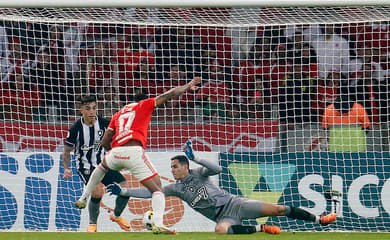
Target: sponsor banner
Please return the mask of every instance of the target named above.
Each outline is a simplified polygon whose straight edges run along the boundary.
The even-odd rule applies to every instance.
[[[185,145],[185,142],[191,138],[194,142],[194,149],[198,151],[233,152],[272,152],[278,150],[278,122],[251,122],[249,123],[200,124],[196,125],[170,126],[158,126],[150,127],[148,141],[148,151],[181,151]],[[53,152],[62,152],[63,142],[66,137],[69,126],[14,123],[0,123],[0,152],[38,152],[42,151]]]
[[[62,154],[56,153],[36,153],[32,154],[24,153],[1,153],[0,158],[0,231],[86,231],[89,222],[87,209],[80,210],[73,206],[75,202],[81,194],[84,186],[76,172],[72,161],[73,177],[68,180],[63,180],[63,169],[60,159]],[[190,208],[186,203],[175,197],[168,197],[166,201],[165,224],[179,231],[214,231],[215,224]],[[131,223],[135,231],[144,231],[142,224],[143,213],[151,209],[151,199],[135,199],[131,198],[122,215]],[[162,179],[163,184],[174,182],[170,169],[170,158],[183,152],[149,152],[148,155],[159,172]],[[113,210],[116,197],[105,194],[103,198],[98,223],[98,231],[122,231],[117,224],[109,221],[109,211]],[[198,153],[199,157],[218,163],[218,153],[211,152]],[[131,188],[142,187],[132,175],[125,171],[123,172]],[[217,185],[220,179],[216,175],[213,180]],[[195,163],[190,163],[190,167],[197,167]]]
[[[286,205],[300,206],[317,215],[328,214],[335,206],[325,198],[324,192],[331,189],[339,191],[341,195],[341,205],[336,209],[338,216],[336,223],[324,227],[311,223],[289,219],[285,217],[275,217],[260,219],[258,220],[278,225],[289,231],[313,231],[330,230],[353,231],[379,231],[390,232],[390,152],[364,153],[340,153],[306,152],[304,153],[278,154],[257,153],[237,154],[232,153],[220,154],[220,163],[223,167],[223,172],[220,176],[220,184],[225,190],[254,199]]]

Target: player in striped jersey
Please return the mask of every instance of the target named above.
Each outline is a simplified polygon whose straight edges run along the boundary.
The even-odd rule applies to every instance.
[[[332,213],[321,217],[312,214],[303,209],[296,207],[279,205],[248,199],[228,193],[212,183],[209,179],[209,176],[219,174],[222,170],[220,166],[198,158],[194,154],[192,149],[191,142],[187,142],[187,148],[185,152],[187,156],[181,155],[176,156],[171,159],[171,170],[176,183],[166,185],[164,188],[165,196],[175,196],[185,201],[189,206],[209,219],[217,223],[215,228],[215,232],[221,234],[248,234],[258,232],[264,232],[272,234],[280,234],[280,229],[276,226],[263,225],[251,226],[246,226],[242,225],[242,220],[270,216],[286,216],[295,219],[305,220],[325,225],[336,220],[336,214]],[[107,190],[112,194],[140,198],[151,198],[150,192],[145,188],[131,189],[123,189],[116,183],[108,186]],[[189,159],[197,163],[202,166],[194,169],[189,169]]]
[[[109,122],[105,119],[97,115],[97,103],[95,97],[91,95],[85,96],[81,100],[81,104],[80,111],[83,116],[73,124],[69,130],[64,145],[62,160],[64,168],[64,174],[63,178],[66,180],[72,177],[72,171],[70,168],[70,153],[74,150],[76,162],[76,169],[78,174],[84,183],[87,184],[93,171],[104,158],[105,151],[101,144],[102,138],[108,126]],[[89,224],[87,232],[97,232],[97,221],[99,213],[101,200],[104,193],[103,185],[99,183],[93,191],[90,202],[88,206],[89,214]],[[131,226],[124,218],[120,216],[127,204],[129,197],[117,197],[114,211],[110,216],[111,220],[118,223],[121,228],[126,231],[131,231]],[[114,182],[119,182],[122,186],[126,186],[126,181],[122,174],[117,171],[109,171],[105,177],[101,182],[106,186]]]
[[[113,116],[102,140],[102,145],[109,151],[105,156],[103,161],[94,171],[91,176],[91,179],[84,190],[83,194],[75,204],[79,208],[84,208],[93,189],[105,175],[110,170],[120,170],[124,168],[128,169],[137,179],[141,183],[152,193],[153,224],[152,228],[154,233],[169,233],[174,234],[176,233],[163,225],[163,215],[165,207],[165,198],[159,175],[145,153],[149,125],[153,112],[156,107],[161,106],[171,99],[176,98],[190,90],[194,91],[198,89],[197,85],[201,83],[201,77],[194,77],[190,82],[184,85],[176,87],[154,98],[143,99],[137,103],[132,103],[125,106]]]

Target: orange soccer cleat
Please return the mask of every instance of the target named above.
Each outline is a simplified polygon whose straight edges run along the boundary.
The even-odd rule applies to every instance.
[[[87,232],[90,233],[97,232],[97,224],[90,224],[87,229]]]
[[[121,216],[117,218],[114,217],[113,213],[111,213],[110,216],[110,220],[117,223],[124,231],[131,231],[132,229],[131,225],[122,217]]]
[[[328,225],[330,223],[335,221],[337,216],[336,213],[330,213],[330,214],[323,216],[321,216],[320,220],[320,224],[323,225]]]
[[[278,226],[274,226],[270,225],[262,224],[262,232],[268,233],[271,234],[280,234],[280,228]]]

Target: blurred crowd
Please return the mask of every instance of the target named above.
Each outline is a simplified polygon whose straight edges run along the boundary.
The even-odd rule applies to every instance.
[[[325,108],[343,95],[347,95],[352,102],[359,102],[367,111],[372,123],[388,122],[389,94],[389,42],[390,26],[388,22],[365,22],[342,24],[260,26],[252,27],[182,26],[115,24],[102,24],[81,22],[57,24],[34,22],[0,21],[0,72],[1,82],[0,119],[28,121],[49,121],[54,114],[60,120],[66,121],[77,112],[77,98],[84,94],[94,94],[98,97],[100,114],[108,118],[125,103],[136,99],[141,95],[155,96],[173,87],[185,83],[194,76],[203,76],[199,92],[185,94],[161,109],[157,115],[165,120],[184,121],[199,113],[204,120],[257,120],[276,118],[292,127],[304,123],[320,122]],[[147,15],[142,9],[132,12],[134,17]]]

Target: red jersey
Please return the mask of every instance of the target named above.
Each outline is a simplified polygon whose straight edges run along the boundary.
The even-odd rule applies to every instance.
[[[147,137],[149,124],[151,119],[152,113],[155,107],[155,98],[150,98],[141,101],[138,103],[129,104],[124,107],[113,116],[110,123],[108,127],[114,130],[115,134],[112,140],[111,144],[112,148],[124,145],[124,144],[133,139],[141,142],[144,149],[147,143]]]

